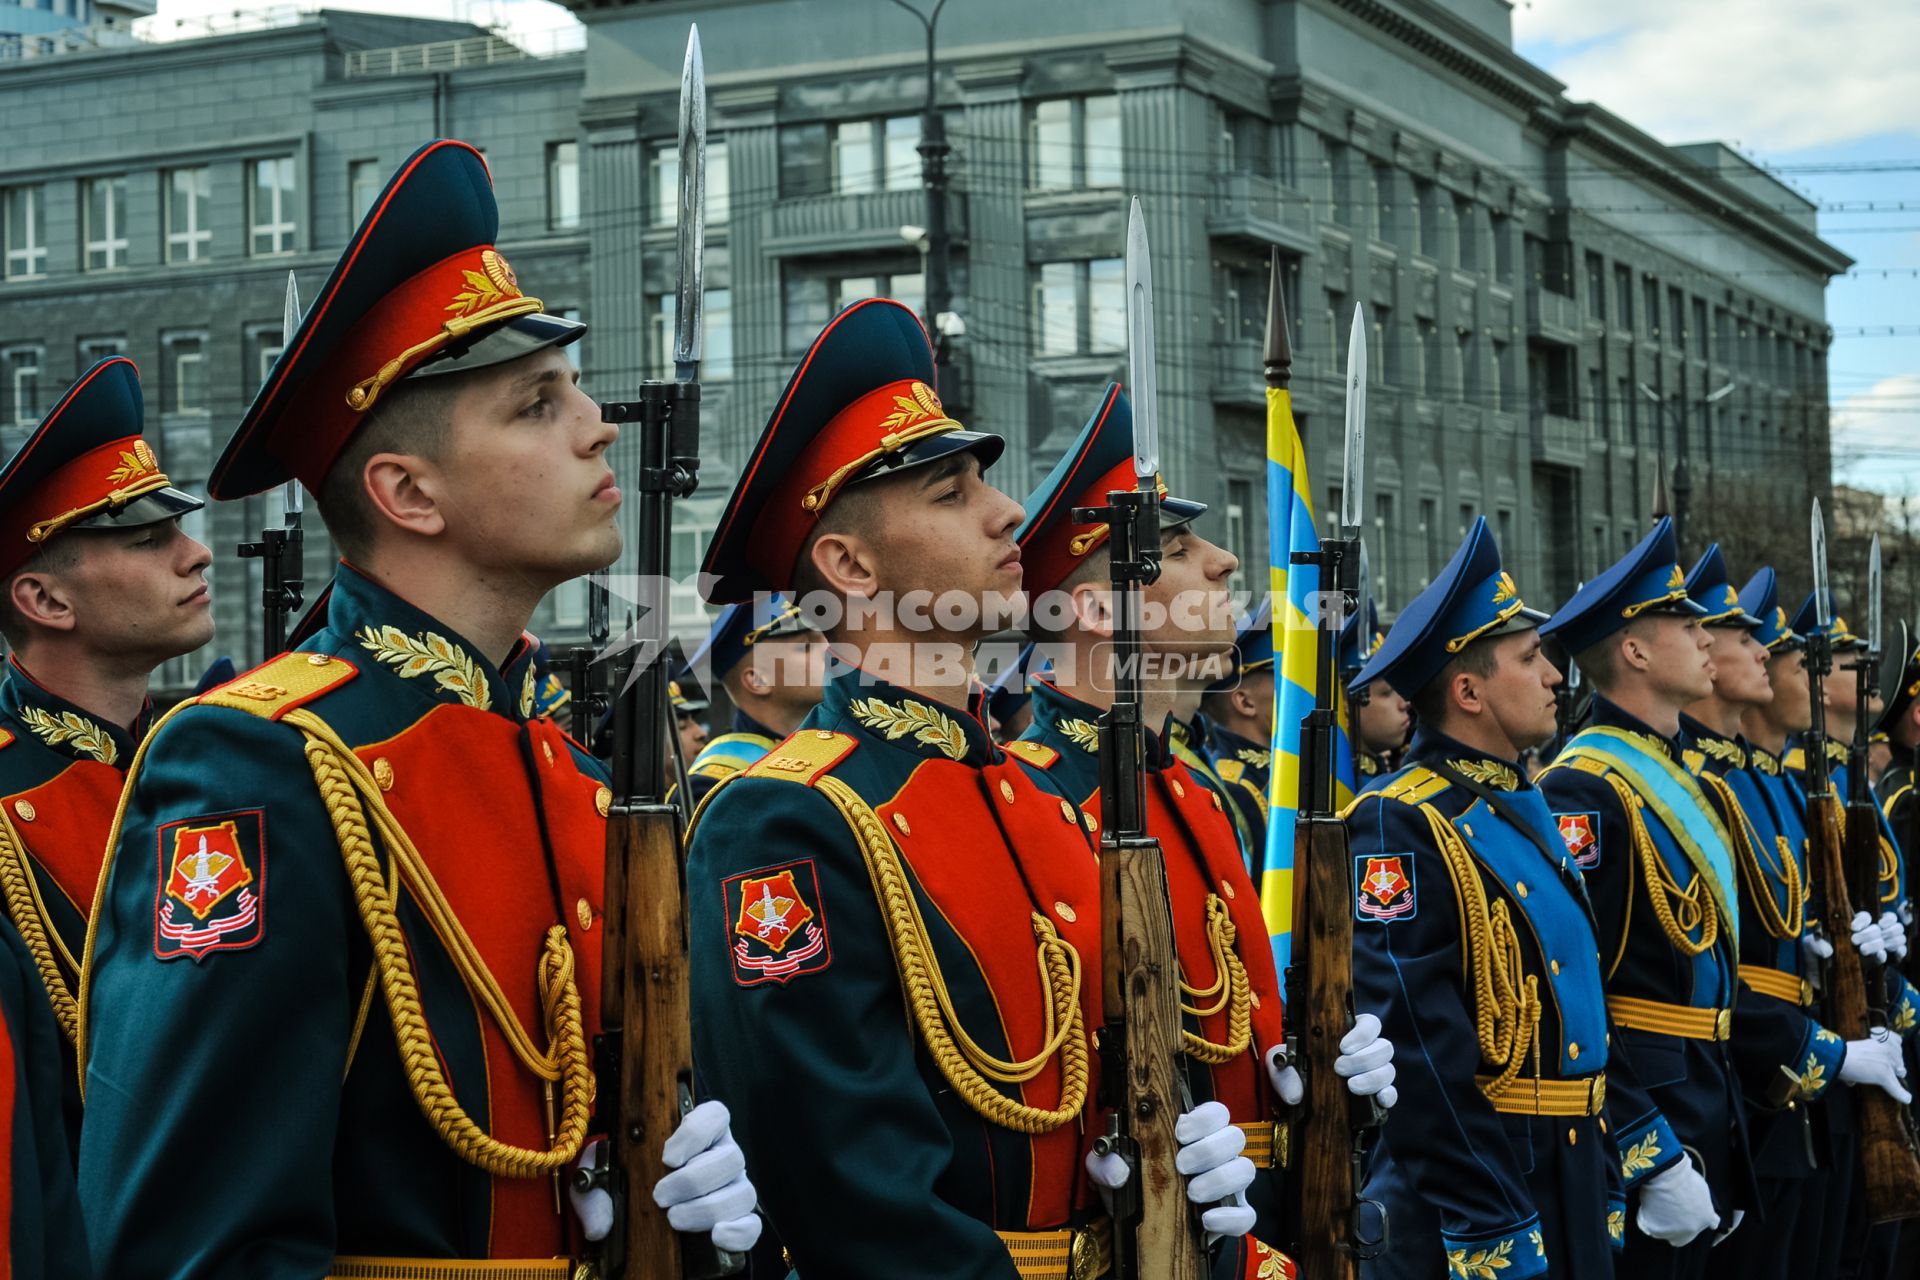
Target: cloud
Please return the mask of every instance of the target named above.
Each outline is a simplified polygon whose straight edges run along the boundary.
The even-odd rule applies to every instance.
[[[1832,414],[1832,448],[1836,481],[1894,494],[1920,492],[1920,373],[1907,373],[1882,380],[1863,393],[1835,404]]]
[[[1515,35],[1523,50],[1568,86],[1570,97],[1596,102],[1671,143],[1725,138],[1757,151],[1790,151],[1914,129],[1914,104],[1920,101],[1920,5],[1804,0],[1532,0],[1514,11]]]

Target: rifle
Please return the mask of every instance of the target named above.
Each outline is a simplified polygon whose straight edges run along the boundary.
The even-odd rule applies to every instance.
[[[1871,1029],[1869,990],[1862,960],[1849,941],[1854,910],[1845,860],[1860,862],[1858,850],[1849,847],[1844,861],[1841,818],[1826,755],[1827,733],[1821,694],[1832,664],[1825,528],[1818,499],[1812,505],[1812,549],[1816,627],[1808,638],[1806,659],[1813,719],[1806,738],[1810,869],[1823,894],[1821,919],[1835,952],[1827,962],[1824,1023],[1847,1042],[1867,1038]],[[1877,1087],[1854,1088],[1867,1213],[1873,1223],[1920,1217],[1920,1161],[1911,1145],[1901,1104]],[[1853,841],[1863,832],[1871,848],[1868,874],[1877,880],[1879,829],[1870,800],[1864,814],[1850,813]],[[1871,584],[1877,587],[1877,554],[1870,563]],[[1878,639],[1876,630],[1866,665],[1877,655]],[[1877,623],[1877,604],[1871,611]]]
[[[1338,646],[1343,614],[1356,603],[1357,536],[1361,517],[1367,357],[1364,320],[1356,310],[1349,352],[1341,537],[1322,540],[1317,551],[1293,551],[1289,563],[1319,569],[1316,703],[1301,727],[1299,811],[1295,838],[1294,943],[1285,977],[1286,1026],[1283,1061],[1298,1068],[1304,1084],[1303,1104],[1293,1112],[1284,1149],[1290,1157],[1287,1196],[1292,1256],[1303,1274],[1318,1280],[1355,1280],[1360,1261],[1381,1255],[1388,1239],[1385,1207],[1360,1197],[1366,1138],[1385,1118],[1375,1101],[1355,1099],[1331,1067],[1341,1040],[1354,1023],[1352,964],[1354,883],[1347,831],[1335,808]],[[1268,313],[1265,372],[1269,385],[1285,391],[1290,381],[1291,350],[1275,250]],[[1361,1208],[1370,1207],[1379,1228],[1372,1236],[1363,1231]]]
[[[1102,964],[1102,1090],[1108,1130],[1093,1144],[1097,1154],[1120,1154],[1131,1172],[1114,1195],[1112,1269],[1114,1280],[1199,1280],[1207,1272],[1205,1243],[1176,1167],[1175,1127],[1186,1099],[1176,945],[1163,850],[1146,828],[1141,676],[1141,589],[1160,576],[1156,379],[1153,364],[1152,285],[1144,220],[1137,197],[1130,207],[1126,258],[1129,379],[1133,391],[1136,488],[1109,491],[1107,507],[1075,509],[1077,523],[1107,523],[1115,609],[1113,702],[1100,719]]]
[[[675,379],[643,381],[637,401],[604,404],[603,420],[637,426],[639,467],[633,490],[637,519],[636,555],[641,610],[614,669],[613,800],[608,817],[601,1009],[603,1032],[596,1040],[598,1125],[612,1148],[611,1169],[581,1172],[576,1185],[608,1184],[617,1220],[603,1247],[600,1272],[609,1280],[662,1280],[735,1274],[745,1266],[745,1258],[716,1249],[708,1239],[675,1234],[650,1192],[665,1171],[660,1147],[694,1103],[680,812],[662,793],[665,735],[673,725],[667,698],[666,624],[672,502],[691,495],[698,485],[700,314],[704,220],[705,102],[703,65],[696,26],[690,34],[683,69],[679,124],[679,269],[675,321]]]
[[[283,489],[282,525],[264,527],[259,541],[239,543],[236,553],[242,558],[262,559],[262,620],[263,662],[286,650],[288,619],[298,611],[303,601],[303,497],[298,479],[288,478]],[[295,274],[289,270],[283,309],[282,344],[290,349],[302,316]]]

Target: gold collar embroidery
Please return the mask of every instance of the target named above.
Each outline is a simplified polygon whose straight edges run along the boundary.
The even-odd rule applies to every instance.
[[[904,700],[896,706],[875,697],[850,701],[849,708],[862,725],[883,735],[889,742],[911,734],[917,743],[936,748],[953,760],[961,760],[967,755],[967,739],[959,724],[942,712],[916,701]]]
[[[20,717],[32,731],[50,746],[69,745],[73,750],[89,755],[97,761],[110,766],[116,764],[118,752],[112,737],[102,726],[70,710],[51,713],[34,705],[21,708]]]
[[[1451,767],[1469,780],[1505,791],[1517,790],[1519,786],[1519,777],[1512,768],[1492,760],[1453,759],[1448,762]]]
[[[1087,753],[1097,754],[1099,747],[1099,733],[1097,725],[1083,718],[1070,718],[1057,722],[1058,729],[1070,741]]]
[[[401,678],[411,678],[432,674],[438,687],[455,695],[467,706],[484,711],[491,708],[491,695],[481,665],[462,649],[435,633],[425,632],[410,638],[396,627],[386,624],[377,630],[370,626],[363,628],[355,638],[380,661],[393,667]]]

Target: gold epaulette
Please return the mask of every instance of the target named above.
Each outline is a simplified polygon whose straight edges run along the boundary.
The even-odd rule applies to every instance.
[[[1044,770],[1049,769],[1060,759],[1060,752],[1037,741],[1017,739],[1004,745],[1004,750],[1027,763]]]
[[[1445,791],[1451,785],[1449,781],[1424,766],[1417,766],[1408,770],[1400,777],[1377,792],[1381,797],[1397,800],[1410,806],[1418,806]]]
[[[745,777],[772,777],[812,786],[858,745],[855,737],[826,730],[801,730],[792,735],[771,752],[737,775]]]
[[[193,700],[198,705],[226,707],[275,720],[353,679],[359,673],[353,662],[323,653],[285,653]]]

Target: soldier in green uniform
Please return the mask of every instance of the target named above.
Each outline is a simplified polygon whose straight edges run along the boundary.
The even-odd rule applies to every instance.
[[[1249,1157],[1263,1173],[1249,1198],[1261,1217],[1255,1234],[1280,1235],[1274,1123],[1281,1104],[1298,1102],[1298,1074],[1271,1066],[1281,1044],[1282,1007],[1278,980],[1253,881],[1228,818],[1223,788],[1203,780],[1168,747],[1167,727],[1177,722],[1176,690],[1191,686],[1186,672],[1231,651],[1233,633],[1227,582],[1238,561],[1192,528],[1205,504],[1169,494],[1161,497],[1161,572],[1143,591],[1143,610],[1161,620],[1142,634],[1150,665],[1142,676],[1147,767],[1146,825],[1164,849],[1179,954],[1188,1085],[1196,1101],[1218,1100],[1247,1134]],[[1103,505],[1110,490],[1134,488],[1132,414],[1123,389],[1111,383],[1084,429],[1025,503],[1029,516],[1017,534],[1034,614],[1034,638],[1057,654],[1053,676],[1034,681],[1034,722],[1010,750],[1093,819],[1101,809],[1097,720],[1111,704],[1112,684],[1102,658],[1112,650],[1112,616],[1107,526],[1077,521],[1075,510]],[[1357,1095],[1393,1100],[1393,1044],[1378,1038],[1379,1020],[1363,1013],[1335,1065]]]
[[[537,690],[527,619],[553,585],[610,562],[620,549],[620,491],[604,455],[615,438],[558,347],[578,337],[581,325],[543,312],[493,245],[498,219],[484,160],[465,143],[436,141],[413,154],[376,201],[213,470],[210,493],[232,499],[296,479],[312,490],[344,554],[322,627],[293,651],[168,713],[136,756],[90,929],[78,1034],[86,1097],[79,1179],[95,1267],[103,1276],[289,1280],[483,1277],[569,1277],[583,1238],[607,1230],[606,1206],[586,1200],[578,1225],[559,1185],[586,1143],[594,1084],[589,1049],[598,1021],[607,787],[596,764],[534,710]],[[673,1172],[651,1191],[677,1226],[748,1248],[759,1225],[721,1105],[698,1107],[666,1144]]]
[[[818,702],[824,677],[825,644],[790,600],[775,595],[762,610],[750,602],[727,606],[716,618],[703,645],[690,657],[688,666],[708,680],[719,680],[735,706],[730,731],[710,739],[687,766],[689,796],[696,805],[718,781],[755,763],[795,730]]]
[[[0,876],[7,912],[34,962],[68,1051],[63,1080],[69,1134],[78,1141],[79,1099],[71,1048],[77,1017],[76,990],[87,920],[126,770],[151,720],[148,681],[158,664],[204,645],[214,632],[205,572],[211,552],[180,529],[179,517],[204,505],[171,485],[142,434],[143,404],[137,371],[131,362],[117,356],[94,365],[68,389],[0,473],[0,580],[6,583],[0,626],[10,649],[0,687]]]
[[[696,1067],[732,1110],[768,1215],[801,1277],[954,1277],[1043,1280],[1102,1274],[1109,1229],[1084,1161],[1103,1126],[1090,1030],[1099,1023],[1100,887],[1082,811],[994,744],[978,714],[972,650],[1006,623],[994,604],[1017,604],[1022,582],[1021,507],[982,478],[1004,443],[951,419],[933,388],[932,349],[914,314],[892,300],[857,302],[832,319],[789,382],[749,459],[703,563],[717,603],[796,590],[812,617],[826,600],[843,610],[824,624],[837,664],[818,707],[778,749],[713,789],[690,832],[688,869]],[[1254,1176],[1224,1109],[1201,1106],[1179,1120],[1186,1190],[1216,1234],[1214,1274],[1249,1275],[1283,1261],[1243,1235],[1251,1215],[1233,1199]]]

